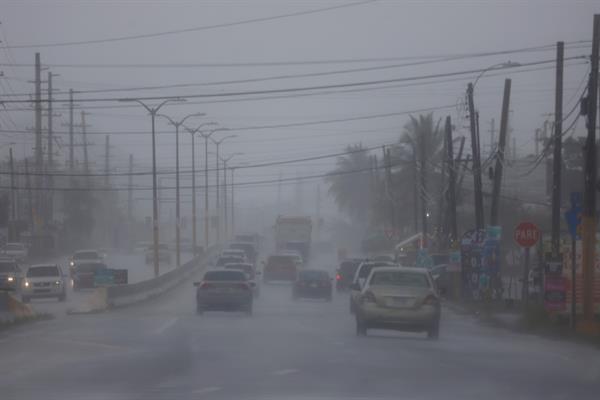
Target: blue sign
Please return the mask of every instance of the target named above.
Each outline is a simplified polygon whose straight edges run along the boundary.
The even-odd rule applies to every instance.
[[[114,283],[114,274],[113,270],[109,269],[101,269],[97,270],[94,276],[94,285],[97,286],[113,285]]]
[[[577,229],[581,222],[581,216],[582,212],[581,203],[581,193],[577,192],[572,192],[570,197],[571,203],[571,208],[565,212],[564,216],[569,228],[569,231],[573,239],[578,238]]]

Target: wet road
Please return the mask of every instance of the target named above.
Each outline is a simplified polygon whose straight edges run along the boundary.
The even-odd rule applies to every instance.
[[[371,399],[597,399],[600,392],[600,351],[593,348],[485,327],[468,317],[443,309],[440,341],[428,341],[423,334],[406,334],[369,330],[369,337],[355,337],[354,321],[348,312],[347,294],[336,295],[332,303],[317,301],[292,301],[289,285],[264,285],[253,316],[235,313],[207,313],[202,316],[195,315],[194,288],[190,282],[168,294],[141,305],[96,315],[78,315],[17,328],[0,334],[0,385],[3,399],[308,399]]]

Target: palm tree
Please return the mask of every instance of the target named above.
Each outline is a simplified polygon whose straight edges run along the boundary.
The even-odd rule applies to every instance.
[[[419,176],[419,183],[414,186],[419,188],[421,207],[421,226],[423,234],[427,234],[427,220],[429,215],[428,204],[432,202],[432,195],[428,190],[427,184],[429,174],[439,162],[442,156],[443,146],[443,132],[440,128],[441,119],[434,123],[433,112],[419,117],[410,116],[410,120],[405,124],[403,133],[400,140],[400,144],[406,145],[412,150],[415,172],[414,179],[417,180],[417,171]]]
[[[371,183],[369,170],[371,166],[371,160],[367,151],[361,144],[348,145],[345,151],[349,154],[337,158],[336,167],[325,179],[330,185],[329,192],[333,197],[339,208],[362,224],[366,223],[367,218],[371,201]]]

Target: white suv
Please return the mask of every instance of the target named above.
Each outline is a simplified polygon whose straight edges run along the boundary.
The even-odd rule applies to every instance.
[[[66,301],[66,282],[65,277],[59,265],[45,264],[43,265],[34,265],[28,268],[21,288],[21,293],[23,302],[28,302],[32,298],[38,298],[57,297],[59,301]]]

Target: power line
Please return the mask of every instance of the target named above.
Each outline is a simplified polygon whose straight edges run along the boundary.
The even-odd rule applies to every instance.
[[[264,94],[291,93],[330,89],[368,86],[428,79],[446,77],[465,75],[479,73],[487,69],[475,69],[407,77],[376,80],[370,81],[349,82],[336,84],[320,85],[300,87],[294,87],[275,89],[268,89],[245,91],[193,94],[184,95],[154,96],[144,96],[136,97],[135,100],[149,101],[153,100],[203,98],[216,98],[236,96],[259,95]],[[85,98],[77,99],[78,102],[112,102],[129,100],[133,100],[129,98],[110,97],[112,98]],[[518,68],[556,62],[554,59],[537,61],[515,65],[508,65],[502,68],[498,68],[495,70]],[[31,100],[6,100],[2,103],[31,103]],[[565,60],[586,59],[585,55],[566,57]],[[56,99],[57,102],[66,102],[66,99]]]
[[[243,25],[276,20],[314,14],[373,3],[378,0],[368,0],[338,5],[283,14],[266,17],[262,17],[242,20],[226,23],[222,23],[181,29],[135,35],[121,36],[109,38],[88,40],[59,42],[36,44],[27,44],[9,45],[3,46],[4,48],[15,49],[40,48],[72,46],[95,44],[118,42],[159,37],[163,36],[202,31]]]

